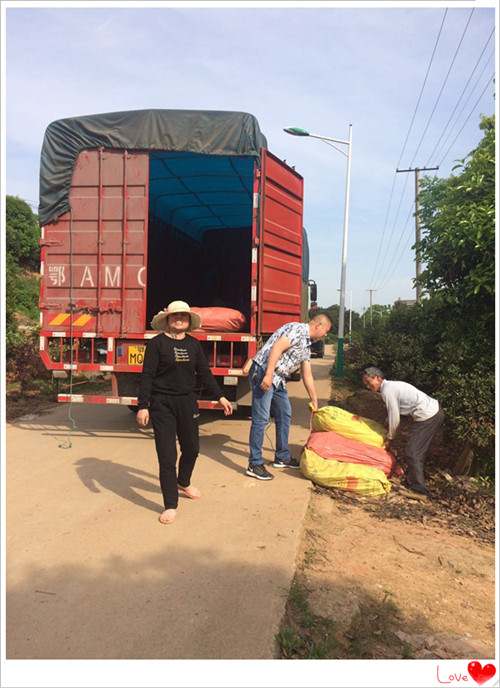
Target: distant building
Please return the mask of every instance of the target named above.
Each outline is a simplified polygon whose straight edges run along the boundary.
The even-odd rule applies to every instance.
[[[416,299],[402,299],[398,298],[394,303],[395,306],[403,305],[406,306],[411,306],[416,304],[417,303]]]

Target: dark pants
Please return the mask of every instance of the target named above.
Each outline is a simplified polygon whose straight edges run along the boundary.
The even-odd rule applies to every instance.
[[[176,509],[178,502],[178,485],[188,488],[199,451],[198,409],[194,395],[170,396],[159,395],[151,397],[150,414],[154,430],[155,441],[159,464],[159,476],[165,509]],[[179,440],[181,453],[179,464],[178,477],[176,469],[177,457],[176,436]]]
[[[424,468],[425,456],[433,437],[443,422],[444,418],[444,412],[440,409],[435,415],[424,421],[413,422],[411,427],[409,439],[405,448],[405,456],[407,463],[407,481],[410,488],[417,486],[425,487]]]

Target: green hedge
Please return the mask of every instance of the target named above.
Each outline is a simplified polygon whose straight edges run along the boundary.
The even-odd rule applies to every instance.
[[[346,353],[346,362],[349,377],[360,385],[359,371],[367,365],[372,364],[381,368],[388,379],[403,380],[412,384],[439,400],[446,414],[446,424],[449,439],[470,444],[474,452],[474,471],[489,476],[494,476],[495,410],[495,375],[494,346],[487,335],[469,327],[457,327],[457,320],[449,320],[449,311],[429,301],[425,301],[421,305],[395,307],[389,316],[363,331],[355,334],[353,343]]]

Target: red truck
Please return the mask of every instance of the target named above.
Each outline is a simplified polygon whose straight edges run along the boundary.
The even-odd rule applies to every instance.
[[[112,393],[104,395],[58,394],[58,401],[135,405],[146,340],[158,334],[150,328],[151,317],[173,300],[182,299],[197,307],[228,307],[242,312],[247,323],[243,331],[195,332],[194,336],[202,341],[212,370],[233,405],[249,403],[248,381],[241,371],[244,362],[279,325],[306,318],[308,297],[308,245],[303,226],[303,178],[270,152],[255,117],[246,113],[216,111],[144,110],[72,118],[55,121],[47,127],[41,154],[39,219],[41,224],[40,355],[45,366],[56,376],[111,373]],[[218,403],[207,400],[200,389],[200,408],[218,407]]]

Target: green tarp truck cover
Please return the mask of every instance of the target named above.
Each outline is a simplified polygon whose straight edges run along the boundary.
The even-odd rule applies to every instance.
[[[56,120],[47,127],[41,152],[39,220],[42,225],[47,224],[66,212],[70,210],[69,197],[73,169],[79,154],[83,150],[95,148],[137,150],[156,150],[218,155],[252,156],[259,157],[261,148],[267,148],[267,143],[254,116],[248,113],[224,111],[150,109],[92,115]]]

